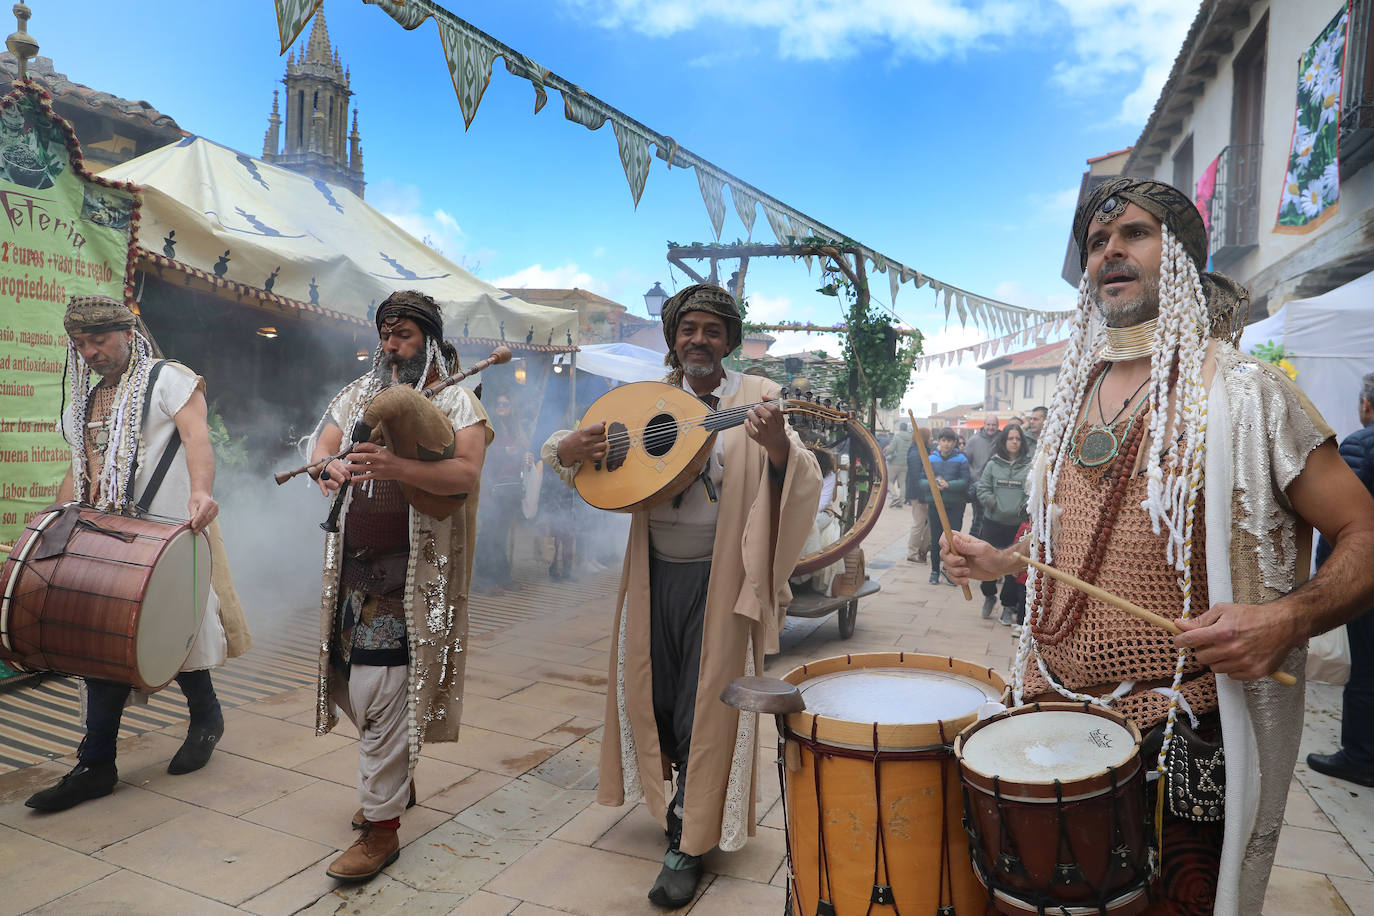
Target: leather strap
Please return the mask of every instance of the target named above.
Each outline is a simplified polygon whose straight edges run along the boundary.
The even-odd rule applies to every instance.
[[[133,515],[140,517],[147,513],[170,467],[172,461],[181,443],[180,431],[174,427],[173,432],[141,497],[133,509]],[[142,416],[146,418],[155,384],[162,367],[168,360],[163,359],[153,364],[145,391],[145,397]],[[137,463],[133,471],[136,479]]]

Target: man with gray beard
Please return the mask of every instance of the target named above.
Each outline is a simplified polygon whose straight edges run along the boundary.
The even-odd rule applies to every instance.
[[[353,442],[346,457],[326,462],[318,479],[322,494],[331,497],[348,485],[341,532],[327,534],[321,608],[321,630],[329,635],[319,651],[317,734],[325,734],[337,723],[337,709],[349,718],[359,733],[359,786],[362,805],[353,815],[352,826],[362,831],[358,840],[329,866],[328,875],[343,881],[367,881],[399,856],[398,825],[403,810],[416,804],[414,770],[423,741],[456,741],[460,724],[467,629],[467,597],[475,535],[476,506],[483,458],[493,436],[481,405],[469,390],[455,384],[436,394],[431,402],[453,425],[454,439],[450,456],[430,461],[412,460],[371,442]],[[345,438],[376,394],[392,384],[422,388],[458,370],[457,352],[442,337],[442,315],[432,297],[404,290],[387,297],[375,314],[380,341],[372,371],[348,385],[331,403],[314,434],[312,462],[338,454]],[[401,484],[439,495],[467,494],[462,507],[447,518],[435,518],[408,504]]]

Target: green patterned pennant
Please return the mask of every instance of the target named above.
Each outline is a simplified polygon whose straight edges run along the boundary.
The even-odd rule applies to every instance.
[[[465,121],[465,129],[470,126],[482,97],[490,81],[492,66],[496,54],[495,49],[454,27],[447,20],[439,20],[439,34],[454,86]]]
[[[644,189],[650,165],[650,158],[648,138],[630,126],[616,121],[612,121],[621,159],[636,208]]]
[[[784,245],[790,244],[791,228],[786,216],[764,202],[763,207],[764,213],[779,244]]]
[[[275,0],[281,46],[280,53],[284,54],[292,44],[320,6],[324,0]]]
[[[363,0],[364,3],[378,6],[406,30],[413,30],[432,14],[413,0]]]
[[[751,237],[756,215],[757,199],[748,192],[734,185],[730,185],[731,195],[737,214],[746,228],[747,237]]]
[[[704,203],[709,215],[716,240],[720,241],[725,213],[725,205],[723,197],[723,181],[700,164],[696,168],[700,189]]]
[[[564,91],[565,116],[568,120],[581,124],[591,130],[596,130],[603,126],[607,116],[591,103],[582,97],[588,95],[578,88],[575,93]]]

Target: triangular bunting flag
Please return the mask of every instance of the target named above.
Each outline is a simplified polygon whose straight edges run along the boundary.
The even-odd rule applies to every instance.
[[[546,68],[539,65],[524,55],[516,52],[505,57],[505,64],[507,69],[512,75],[527,79],[532,83],[536,96],[534,111],[537,115],[546,104],[548,99],[545,83],[550,71]]]
[[[967,326],[968,310],[966,297],[961,294],[956,297],[956,306],[961,322],[961,326]]]
[[[772,208],[766,202],[761,206],[779,244],[784,245],[789,244],[789,237],[791,233],[791,228],[785,216]]]
[[[456,28],[446,19],[438,20],[440,38],[455,90],[465,122],[465,129],[470,127],[481,99],[490,80],[492,64],[495,57],[495,49]]]
[[[953,294],[951,290],[947,288],[943,289],[944,297],[944,307],[946,323],[950,320],[951,308],[952,306]],[[937,296],[939,292],[937,289]]]
[[[756,216],[756,200],[750,193],[731,184],[730,189],[731,195],[737,214],[744,225],[748,236],[752,236],[752,231]]]
[[[715,238],[720,241],[725,213],[725,205],[723,197],[723,183],[721,179],[707,170],[699,163],[696,168],[700,191],[711,222]]]
[[[896,270],[889,270],[890,298],[889,306],[895,308],[898,292],[902,281],[902,277],[900,272]]]
[[[621,159],[636,208],[645,186],[650,164],[650,158],[648,138],[633,128],[618,121],[612,121]]]
[[[364,3],[378,6],[406,30],[412,30],[419,26],[431,14],[412,0],[363,0]]]
[[[276,7],[281,47],[280,53],[285,54],[321,4],[323,0],[276,0]]]
[[[607,115],[594,105],[589,95],[579,89],[572,92],[564,91],[565,113],[565,119],[581,124],[591,130],[596,130],[604,125]]]

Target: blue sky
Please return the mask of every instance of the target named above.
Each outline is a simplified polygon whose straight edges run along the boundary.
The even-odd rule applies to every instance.
[[[1070,308],[1074,291],[1059,277],[1076,191],[1086,158],[1131,145],[1147,118],[1197,6],[1196,0],[1144,0],[1106,14],[1098,0],[678,0],[449,0],[448,8],[535,61],[792,206],[879,251],[952,285],[1034,308]],[[407,33],[382,12],[357,0],[326,0],[330,38],[350,68],[363,143],[368,201],[490,283],[519,286],[582,286],[643,312],[642,293],[658,280],[669,290],[691,281],[667,266],[664,243],[713,240],[694,174],[654,161],[639,208],[634,208],[609,125],[594,133],[564,119],[559,94],[536,116],[529,82],[509,76],[500,60],[470,130],[465,132],[433,21]],[[32,0],[30,30],[60,72],[87,85],[152,104],[186,129],[257,156],[261,151],[272,95],[284,73],[272,0],[217,4],[147,0],[112,12],[108,2]],[[836,300],[815,294],[820,275],[793,261],[752,262],[747,277],[753,319],[840,321]],[[898,316],[928,334],[927,353],[983,340],[982,332],[948,326],[930,291],[907,286],[894,304]],[[966,365],[918,379],[906,400],[919,408],[981,398],[981,373]],[[836,352],[834,341],[784,334],[774,353],[816,346]],[[728,205],[723,239],[744,238],[745,229]],[[774,241],[761,211],[752,238]],[[886,280],[879,276],[874,293],[886,303]]]

